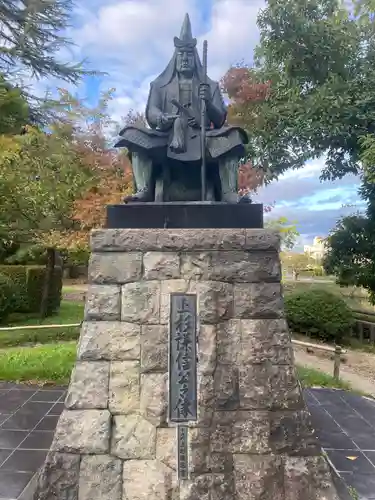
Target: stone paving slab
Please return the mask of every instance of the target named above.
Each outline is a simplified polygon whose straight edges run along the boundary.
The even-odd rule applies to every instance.
[[[305,391],[305,398],[312,416],[313,424],[320,439],[321,444],[331,464],[348,486],[356,490],[359,500],[375,500],[375,401],[342,390],[324,389],[310,389]]]
[[[53,387],[42,388],[35,386],[0,383],[0,500],[19,500],[22,493],[30,482],[37,471],[43,463],[52,441],[59,416],[63,408],[66,389]]]
[[[29,386],[4,383],[0,383],[0,500],[23,500],[28,485],[43,462],[52,441],[55,427],[64,405],[66,388]],[[340,390],[322,389],[310,389],[304,391],[304,397],[312,415],[313,423],[325,451],[331,464],[347,485],[355,489],[358,494],[358,500],[375,500],[375,401]]]

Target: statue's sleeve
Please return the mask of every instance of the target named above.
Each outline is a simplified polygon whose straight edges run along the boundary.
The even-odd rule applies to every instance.
[[[151,128],[157,128],[160,123],[160,119],[163,113],[162,108],[161,95],[160,90],[151,83],[150,90],[146,110],[146,118]]]
[[[224,124],[226,120],[227,114],[227,108],[225,104],[218,83],[214,88],[214,93],[213,91],[212,99],[210,104],[207,108],[207,112],[210,120],[213,124],[215,128],[221,128]]]

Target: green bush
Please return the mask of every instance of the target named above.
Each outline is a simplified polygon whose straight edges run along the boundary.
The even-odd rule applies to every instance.
[[[45,277],[45,267],[28,267],[28,292],[30,312],[35,312],[39,311],[42,296]],[[62,287],[62,269],[59,267],[55,267],[49,295],[47,312],[50,314],[58,310],[60,306]]]
[[[326,341],[339,343],[343,337],[349,334],[354,323],[354,317],[352,312],[343,299],[323,289],[311,289],[304,291],[296,291],[290,294],[285,297],[285,307],[289,328],[294,332],[303,334]]]
[[[0,322],[5,320],[14,307],[14,301],[16,293],[16,288],[11,279],[6,275],[0,273]]]
[[[318,277],[322,277],[324,274],[322,266],[315,266],[312,271],[313,275],[313,276]]]
[[[90,249],[87,247],[79,247],[72,250],[70,250],[68,254],[67,259],[68,266],[87,266],[89,262],[90,254]]]
[[[42,297],[45,275],[45,267],[39,266],[0,266],[0,273],[9,277],[16,287],[16,294],[13,303],[13,307],[11,312],[15,312],[30,313],[39,312]],[[54,273],[48,301],[48,314],[55,312],[59,308],[61,300],[62,282],[62,269],[56,266]]]
[[[13,265],[38,265],[42,266],[46,264],[46,252],[44,246],[36,245],[23,245],[18,248],[19,249],[5,260],[6,264]]]
[[[16,289],[16,293],[13,304],[11,312],[29,312],[29,302],[27,286],[27,266],[9,265],[0,265],[0,273],[9,277],[9,278],[13,283]]]

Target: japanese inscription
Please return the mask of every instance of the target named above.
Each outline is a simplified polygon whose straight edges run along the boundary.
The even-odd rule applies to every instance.
[[[197,420],[197,360],[196,337],[196,295],[186,294],[171,294],[170,313],[169,366],[169,421],[177,423],[185,423]]]
[[[189,475],[188,470],[188,427],[180,424],[177,428],[177,440],[178,444],[177,451],[178,457],[177,455],[178,463],[178,479],[183,480],[188,479]]]

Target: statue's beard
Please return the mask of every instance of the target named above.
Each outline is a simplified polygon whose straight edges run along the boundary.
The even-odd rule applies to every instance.
[[[192,78],[194,73],[194,68],[188,67],[181,67],[177,69],[177,74],[183,76],[183,77]]]

